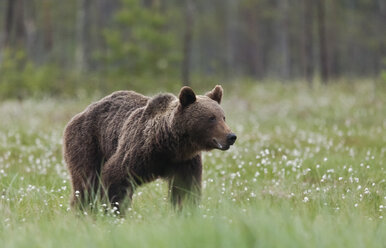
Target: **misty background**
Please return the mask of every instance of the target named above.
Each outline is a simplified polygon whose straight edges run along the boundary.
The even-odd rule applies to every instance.
[[[196,0],[65,0],[0,0],[0,98],[24,98],[37,95],[74,95],[78,90],[108,92],[117,89],[130,89],[146,91],[157,89],[170,90],[185,85],[196,85],[222,83],[260,82],[273,80],[288,83],[298,81],[323,84],[364,79],[370,79],[386,82],[386,0],[214,0],[210,1]]]

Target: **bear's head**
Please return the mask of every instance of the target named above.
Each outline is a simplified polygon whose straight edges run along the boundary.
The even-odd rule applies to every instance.
[[[184,133],[189,136],[190,140],[194,143],[193,145],[199,150],[208,150],[215,149],[226,150],[235,143],[237,137],[228,126],[225,121],[225,113],[220,105],[223,92],[222,86],[217,85],[213,90],[203,95],[196,95],[191,88],[186,86],[181,89],[179,95],[178,118],[180,123],[179,127],[183,129]]]

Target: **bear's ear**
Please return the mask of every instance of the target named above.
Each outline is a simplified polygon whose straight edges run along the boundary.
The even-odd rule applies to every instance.
[[[182,106],[185,107],[195,102],[196,100],[196,96],[192,89],[189,87],[185,86],[181,88],[179,95],[179,100]]]
[[[220,104],[221,102],[223,91],[223,87],[222,89],[221,85],[216,85],[214,89],[211,91],[206,93],[206,97],[207,96],[212,99],[216,101]]]

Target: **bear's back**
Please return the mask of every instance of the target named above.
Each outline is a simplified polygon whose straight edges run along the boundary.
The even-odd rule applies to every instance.
[[[121,129],[125,121],[130,115],[133,112],[137,109],[145,106],[150,98],[137,93],[133,91],[117,91],[90,105],[81,113],[74,117],[75,122],[77,118],[79,122],[82,122],[84,127],[89,129],[88,133],[92,135],[99,143],[101,152],[104,154],[105,158],[110,157],[116,150]]]
[[[104,98],[99,102],[105,106],[101,108],[99,113],[100,117],[98,126],[100,131],[99,143],[101,144],[103,152],[106,158],[110,157],[115,151],[117,147],[119,137],[122,127],[126,120],[136,109],[144,107],[147,103],[150,98],[137,93],[133,91],[117,91],[108,96]]]

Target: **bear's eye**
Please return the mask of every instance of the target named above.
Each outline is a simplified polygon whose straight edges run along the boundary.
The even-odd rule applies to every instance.
[[[223,119],[225,122],[226,119],[224,115]]]
[[[217,119],[216,118],[215,116],[211,116],[209,119],[209,121],[213,122]]]

